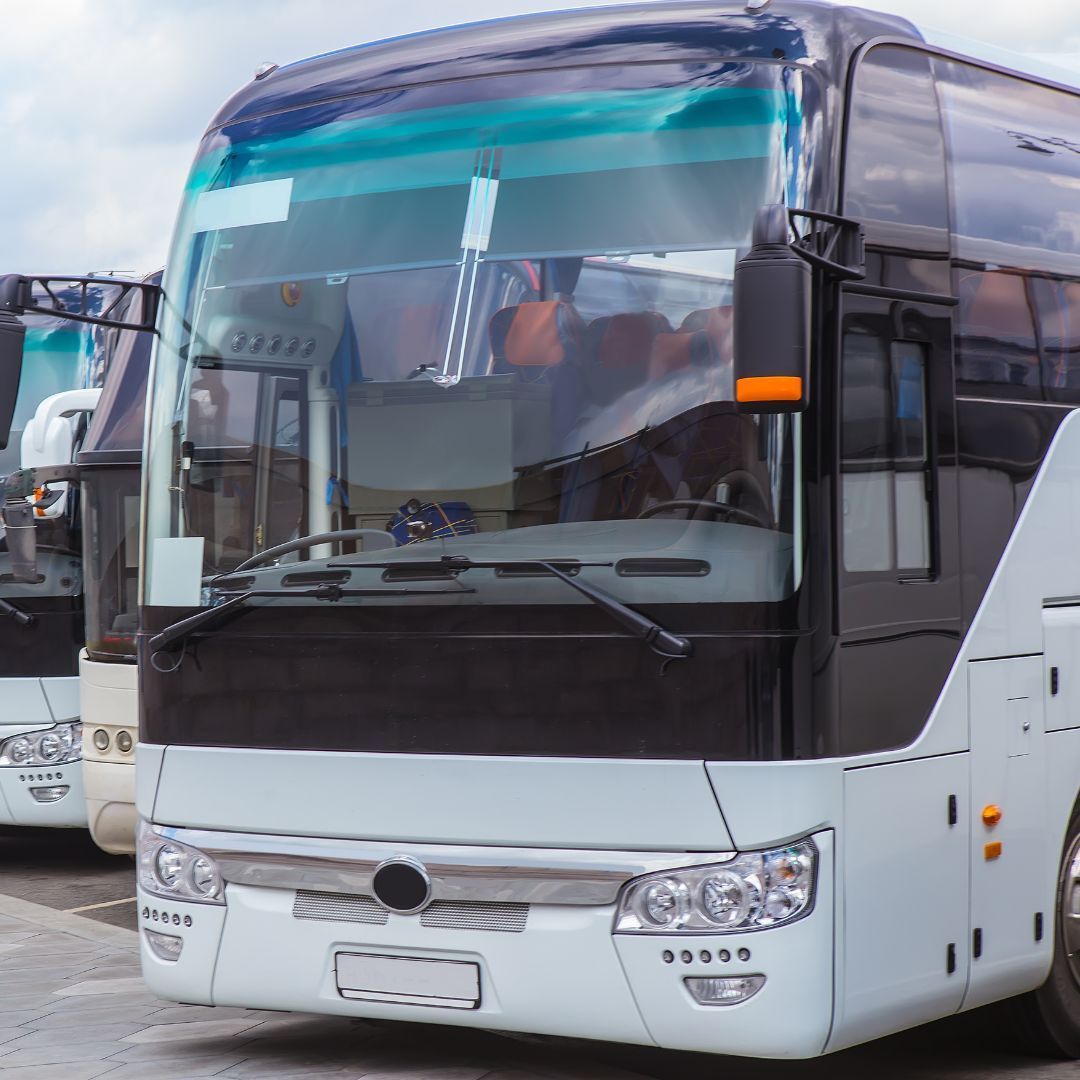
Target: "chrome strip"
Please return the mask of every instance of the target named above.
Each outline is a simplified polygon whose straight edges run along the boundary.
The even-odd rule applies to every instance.
[[[221,832],[197,829],[151,826],[160,834],[200,849],[214,858],[225,881],[236,884],[340,893],[370,893],[374,869],[388,858],[404,855],[423,863],[432,881],[431,899],[596,906],[613,903],[625,881],[655,871],[726,862],[736,857],[734,852],[686,853],[411,844]]]

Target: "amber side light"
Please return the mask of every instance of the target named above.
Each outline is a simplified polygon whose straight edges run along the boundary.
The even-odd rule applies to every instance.
[[[797,376],[762,376],[738,378],[736,385],[736,399],[739,403],[758,402],[797,401],[802,399],[802,378]]]
[[[988,804],[982,809],[981,817],[984,824],[988,827],[994,827],[999,823],[1002,817],[1002,811],[1000,807],[994,804]]]

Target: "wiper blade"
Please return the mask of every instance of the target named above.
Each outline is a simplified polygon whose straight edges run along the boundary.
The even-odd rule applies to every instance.
[[[390,569],[406,567],[445,573],[456,573],[474,569],[532,568],[546,571],[583,595],[644,641],[647,646],[666,660],[682,659],[692,655],[693,645],[689,639],[673,633],[624,604],[599,587],[577,579],[559,567],[558,562],[566,566],[569,561],[564,557],[557,560],[535,559],[511,559],[475,560],[467,556],[444,555],[437,559],[338,562],[328,563],[328,568],[359,568]],[[589,566],[612,566],[611,562],[572,562],[573,568]]]
[[[230,598],[214,607],[204,609],[169,626],[150,638],[148,644],[151,657],[183,643],[195,633],[212,627],[235,616],[249,599],[261,597],[313,598],[320,601],[335,602],[348,597],[358,597],[450,594],[458,595],[475,591],[462,587],[447,589],[384,588],[347,588],[334,584],[324,584],[312,588],[254,589],[232,594],[222,593]]]
[[[5,600],[0,599],[0,614],[6,615],[14,619],[17,624],[27,629],[34,624],[36,618],[32,615],[23,611],[15,605]]]

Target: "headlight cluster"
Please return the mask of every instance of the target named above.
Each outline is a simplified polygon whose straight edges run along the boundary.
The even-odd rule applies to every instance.
[[[224,905],[224,884],[216,864],[210,856],[192,847],[169,838],[157,827],[141,821],[139,826],[138,841],[139,882],[143,889],[159,898]]]
[[[623,888],[614,931],[628,933],[664,933],[680,931],[724,933],[761,929],[793,921],[811,911],[814,893],[817,851],[812,841],[806,840],[783,848],[739,855],[727,863],[661,872],[636,879]]]
[[[82,724],[78,720],[58,724],[46,729],[11,737],[0,742],[0,765],[10,765],[30,767],[60,765],[80,760],[82,756]]]

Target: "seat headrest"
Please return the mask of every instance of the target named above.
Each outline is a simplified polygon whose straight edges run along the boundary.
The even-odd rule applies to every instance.
[[[711,361],[712,353],[708,336],[704,331],[689,332],[682,330],[672,333],[658,334],[653,344],[650,365],[650,378],[661,378],[673,372],[694,366],[705,366]]]
[[[565,301],[554,300],[529,302],[501,309],[489,321],[489,335],[492,351],[497,361],[503,361],[515,367],[549,367],[557,365],[576,353],[582,339],[584,328],[583,320],[571,304]]]
[[[658,334],[671,332],[670,323],[661,313],[644,311],[600,317],[592,321],[588,326],[587,340],[590,350],[596,361],[602,368],[621,370],[644,368],[648,365],[654,340]]]

